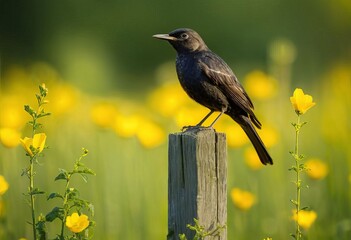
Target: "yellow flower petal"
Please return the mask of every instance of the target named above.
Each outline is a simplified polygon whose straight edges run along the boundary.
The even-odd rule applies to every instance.
[[[81,232],[89,226],[89,221],[87,216],[83,214],[81,215],[75,212],[71,216],[67,216],[66,221],[66,225],[72,232],[77,233]]]
[[[44,133],[38,133],[40,134],[35,134],[33,138],[31,138],[25,137],[24,139],[20,139],[20,142],[27,153],[32,157],[34,156],[34,154],[31,149],[31,146],[36,149],[37,149],[37,152],[35,153],[40,153],[44,149],[46,140],[46,134]]]
[[[304,93],[302,89],[298,88],[296,88],[294,92],[292,97],[290,97],[290,100],[293,107],[298,115],[302,115],[303,114],[317,103],[312,102],[314,101],[313,100],[312,96],[305,94]]]
[[[38,153],[42,152],[45,146],[46,138],[46,134],[44,133],[38,133],[40,134],[35,134],[33,138],[33,147],[37,149],[38,149]]]
[[[25,137],[24,139],[20,139],[20,142],[27,153],[31,156],[33,156],[33,154],[30,148],[30,147],[33,143],[33,139],[31,138]]]

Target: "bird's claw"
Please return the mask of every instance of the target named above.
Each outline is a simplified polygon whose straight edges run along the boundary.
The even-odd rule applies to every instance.
[[[187,126],[183,126],[181,130],[182,132],[187,131],[194,128],[198,128],[200,126],[195,125],[197,126],[193,126],[189,125]]]
[[[183,126],[181,130],[183,131],[181,132],[184,132],[195,129],[213,129],[213,127],[211,126],[205,126],[197,125],[193,126],[189,125],[190,126]]]

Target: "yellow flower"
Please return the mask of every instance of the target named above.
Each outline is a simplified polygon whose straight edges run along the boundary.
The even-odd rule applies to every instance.
[[[245,161],[246,164],[253,170],[257,170],[263,167],[263,164],[261,163],[259,158],[255,150],[255,149],[251,146],[247,148],[244,153]]]
[[[153,122],[149,120],[145,119],[140,125],[138,129],[137,136],[138,139],[142,145],[146,148],[153,148],[158,146],[164,142],[165,138],[165,133],[163,129],[160,126]]]
[[[50,97],[51,99],[55,99],[54,101],[50,101],[50,103],[47,108],[48,108],[48,111],[52,113],[56,116],[61,115],[68,112],[72,110],[77,103],[78,103],[79,97],[78,91],[72,86],[71,85],[57,82],[52,85],[55,85],[51,87],[52,91],[50,91]]]
[[[89,226],[89,223],[88,216],[83,214],[81,215],[75,212],[71,216],[67,216],[66,221],[66,225],[69,229],[71,231],[75,233],[77,233],[81,232]]]
[[[9,188],[9,184],[8,183],[4,177],[5,176],[0,175],[0,196],[4,194],[8,189]]]
[[[265,144],[266,147],[269,148],[277,144],[277,143],[279,139],[279,134],[277,130],[273,127],[269,125],[265,124],[264,124],[261,130],[262,131],[259,131],[260,136],[262,140]]]
[[[10,128],[17,129],[21,128],[25,125],[27,117],[26,113],[23,110],[23,106],[24,104],[28,104],[23,97],[24,93],[20,92],[16,94],[11,94],[0,92],[1,97],[0,98],[0,126],[6,128]]]
[[[245,211],[251,208],[255,202],[256,200],[255,196],[251,193],[247,191],[242,190],[238,188],[233,188],[231,191],[231,197],[233,202],[235,206],[241,210]]]
[[[144,119],[139,115],[137,114],[126,115],[122,114],[117,114],[115,120],[113,127],[115,131],[119,136],[124,137],[131,137],[135,135],[136,135],[140,125],[142,124]]]
[[[314,211],[301,210],[300,209],[299,214],[297,217],[296,210],[292,210],[293,215],[292,218],[293,220],[298,222],[299,226],[300,226],[305,229],[309,229],[316,219],[317,217],[317,213]]]
[[[323,179],[328,173],[328,165],[320,160],[318,159],[311,159],[307,161],[306,161],[305,165],[307,169],[308,169],[307,174],[310,178],[318,180],[319,179]]]
[[[180,109],[176,111],[174,118],[176,124],[180,129],[184,126],[193,126],[199,123],[204,116],[208,113],[207,109],[201,106],[196,103],[190,103],[178,108]],[[202,125],[205,126],[210,122],[212,122],[208,118],[205,123]]]
[[[178,81],[164,84],[152,92],[151,93],[148,98],[148,104],[162,115],[166,117],[170,117],[174,115],[180,108],[190,101],[189,97],[185,93],[181,87]],[[159,100],[162,99],[162,101]]]
[[[298,115],[302,115],[303,114],[308,110],[316,104],[313,101],[313,100],[312,96],[305,94],[304,93],[302,89],[298,88],[296,88],[294,92],[292,97],[290,97],[290,100],[295,111]]]
[[[24,139],[20,139],[20,141],[23,147],[28,154],[32,157],[36,154],[40,153],[44,149],[46,138],[46,134],[44,133],[38,133],[40,134],[35,134],[33,138],[29,138],[25,137]],[[36,149],[37,152],[33,153],[31,149],[31,145],[34,149]]]
[[[115,119],[117,112],[117,111],[114,105],[109,103],[100,103],[93,106],[93,108],[91,110],[91,118],[94,123],[100,127],[106,128],[110,127],[114,125]]]
[[[235,123],[231,123],[233,124],[227,127],[225,132],[228,133],[227,136],[228,146],[231,147],[235,148],[236,147],[240,147],[244,145],[249,142],[249,140],[245,133],[239,125]]]
[[[277,81],[272,77],[261,71],[257,70],[256,70],[247,74],[244,81],[246,90],[248,91],[248,94],[254,98],[261,99],[268,99],[275,96],[275,95],[277,91]]]
[[[217,132],[224,132],[227,134],[227,138],[228,146],[234,148],[240,147],[246,144],[249,140],[245,133],[239,125],[234,122],[233,121],[229,116],[224,115],[219,119],[215,126]],[[218,116],[217,112],[212,115],[214,115],[212,120],[213,122],[214,118]]]
[[[20,136],[20,132],[14,129],[10,128],[0,128],[0,141],[5,147],[9,148],[16,147],[19,143]]]

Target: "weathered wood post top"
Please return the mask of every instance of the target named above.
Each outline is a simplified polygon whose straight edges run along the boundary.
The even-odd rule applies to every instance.
[[[179,234],[184,233],[188,239],[192,239],[195,233],[187,228],[187,224],[194,224],[194,217],[198,220],[200,225],[204,227],[209,232],[218,227],[226,224],[227,220],[227,154],[226,137],[224,133],[218,133],[211,128],[191,128],[184,132],[171,134],[170,133],[168,155],[169,159],[168,192],[168,240],[179,240]],[[218,234],[204,238],[207,240],[227,240],[227,232],[225,228]]]

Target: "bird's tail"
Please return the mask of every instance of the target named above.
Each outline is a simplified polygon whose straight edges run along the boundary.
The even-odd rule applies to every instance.
[[[250,140],[254,147],[258,155],[260,160],[264,165],[269,164],[273,164],[273,161],[267,150],[265,146],[255,129],[251,122],[250,118],[246,116],[241,115],[238,117],[239,116],[232,117],[242,128]]]

